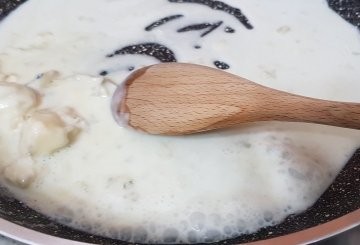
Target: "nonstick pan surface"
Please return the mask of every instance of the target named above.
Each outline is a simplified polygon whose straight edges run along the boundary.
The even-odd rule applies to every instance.
[[[276,226],[264,228],[256,233],[245,235],[232,239],[216,243],[214,244],[230,244],[249,243],[289,235],[294,233],[294,237],[287,242],[295,241],[302,242],[310,241],[308,239],[319,239],[325,236],[330,236],[349,228],[360,222],[360,148],[355,153],[333,183],[313,206],[301,214],[290,216],[282,223]],[[6,225],[7,221],[25,228],[52,236],[80,242],[103,244],[130,244],[125,242],[115,240],[96,236],[64,226],[33,210],[14,198],[5,189],[1,189],[0,194],[0,218],[6,221],[0,223],[0,233],[5,233],[8,235],[16,236],[15,232],[11,232],[2,227]],[[360,30],[360,0],[327,0],[330,8],[351,24],[355,26]],[[27,0],[0,0],[0,21],[13,11]],[[319,232],[311,236],[304,236],[304,240],[295,240],[296,232],[307,230],[314,232],[311,227],[323,227],[326,232]],[[345,220],[349,217],[348,221]]]

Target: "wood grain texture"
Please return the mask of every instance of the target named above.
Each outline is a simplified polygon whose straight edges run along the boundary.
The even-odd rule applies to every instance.
[[[156,65],[140,69],[130,76],[125,84],[125,95],[118,108],[117,113],[129,113],[129,126],[151,134],[174,135],[188,134],[234,126],[244,123],[260,121],[272,121],[305,122],[360,129],[360,103],[335,102],[304,97],[268,88],[234,75],[214,69],[192,64],[171,63]]]

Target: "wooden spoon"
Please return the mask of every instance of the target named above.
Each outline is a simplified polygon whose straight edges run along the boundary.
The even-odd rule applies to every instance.
[[[360,103],[350,103],[329,101],[310,98],[288,93],[265,87],[245,79],[219,70],[197,65],[177,63],[166,63],[147,67],[138,70],[128,77],[124,86],[118,88],[113,97],[112,108],[116,120],[124,122],[125,119],[131,127],[151,134],[174,135],[190,134],[205,131],[229,127],[239,124],[260,121],[274,121],[303,122],[323,124],[349,128],[360,129]]]

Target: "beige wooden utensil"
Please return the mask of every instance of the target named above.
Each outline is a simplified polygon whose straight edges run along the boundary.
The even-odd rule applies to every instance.
[[[128,78],[123,87],[117,89],[114,95],[112,109],[117,120],[126,118],[129,125],[134,128],[151,134],[174,135],[190,134],[205,131],[229,127],[244,123],[260,121],[274,121],[303,122],[323,124],[349,128],[360,129],[360,103],[350,103],[329,101],[310,98],[288,93],[265,87],[245,79],[219,70],[197,65],[177,63],[166,63],[147,67],[137,70]]]

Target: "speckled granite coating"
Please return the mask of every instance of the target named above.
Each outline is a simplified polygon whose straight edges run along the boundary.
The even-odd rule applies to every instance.
[[[16,8],[21,4],[25,2],[27,0],[0,0],[0,20],[6,17],[10,12]]]
[[[289,217],[281,224],[273,227],[263,228],[257,233],[246,235],[233,239],[217,243],[218,244],[235,244],[266,239],[288,234],[318,225],[335,219],[356,210],[360,208],[360,148],[339,175],[334,182],[316,203],[315,205],[303,213],[299,215]],[[4,219],[31,229],[48,234],[72,240],[101,244],[129,244],[123,242],[96,236],[72,229],[55,222],[43,215],[27,207],[21,202],[11,197],[11,194],[0,188],[0,218]],[[360,0],[328,0],[329,6],[342,17],[360,29]],[[0,0],[0,20],[21,4],[27,0]]]
[[[329,7],[333,9],[336,12],[342,17],[350,23],[354,25],[360,30],[360,0],[328,0]]]

